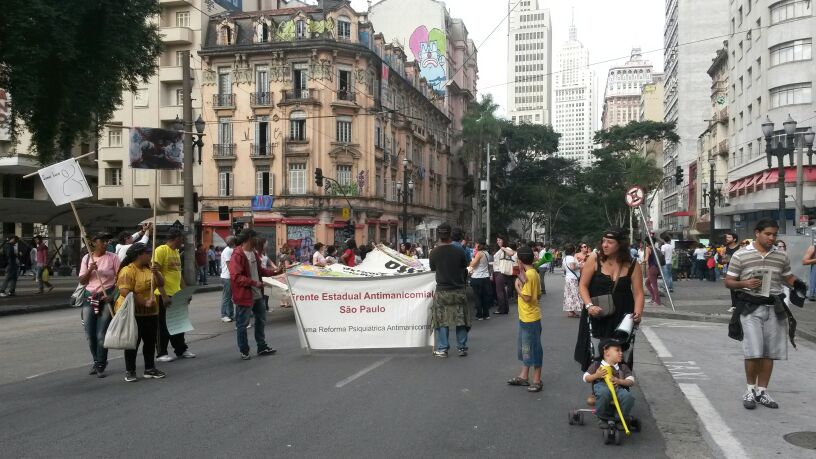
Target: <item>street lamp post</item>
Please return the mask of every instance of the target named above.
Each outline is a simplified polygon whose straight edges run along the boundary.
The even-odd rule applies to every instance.
[[[715,176],[714,178],[716,161],[713,157],[709,157],[708,162],[710,167],[709,174],[709,183],[706,191],[705,187],[703,193],[708,196],[709,214],[709,239],[712,244],[714,242],[715,234],[715,209],[717,201],[720,197],[723,186],[723,182],[719,181],[715,181]]]
[[[778,163],[778,185],[779,191],[778,216],[779,230],[780,234],[786,234],[785,197],[785,177],[784,156],[788,154],[790,164],[793,165],[793,153],[795,149],[795,135],[797,123],[789,116],[783,124],[785,137],[783,141],[773,142],[774,128],[774,124],[766,115],[766,122],[762,124],[762,130],[766,143],[766,153],[769,170],[772,168],[772,157],[777,157]]]
[[[407,228],[408,210],[407,208],[409,199],[411,198],[414,187],[414,182],[409,177],[407,166],[408,166],[408,158],[403,158],[403,178],[406,185],[405,189],[403,189],[403,182],[397,181],[396,185],[397,189],[397,193],[403,204],[402,221],[403,244],[407,244]]]

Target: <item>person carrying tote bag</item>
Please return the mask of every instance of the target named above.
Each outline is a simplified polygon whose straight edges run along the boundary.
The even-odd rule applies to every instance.
[[[164,280],[154,262],[151,266],[152,251],[150,247],[141,243],[135,243],[128,250],[117,278],[117,285],[119,289],[119,297],[115,305],[115,316],[109,327],[109,333],[116,333],[120,330],[118,337],[121,342],[116,348],[125,349],[126,382],[138,382],[136,374],[136,359],[139,341],[143,343],[142,352],[144,359],[144,369],[143,377],[147,379],[158,379],[166,377],[165,373],[155,367],[155,354],[159,325],[159,312],[158,299],[154,293],[154,288],[164,286]],[[120,317],[123,323],[121,328],[115,327],[115,323]]]
[[[508,314],[509,310],[508,297],[509,299],[508,288],[514,284],[510,283],[513,272],[513,263],[512,258],[515,253],[511,248],[507,247],[503,236],[499,236],[496,241],[499,248],[494,255],[494,261],[496,268],[495,280],[496,300],[496,315]]]

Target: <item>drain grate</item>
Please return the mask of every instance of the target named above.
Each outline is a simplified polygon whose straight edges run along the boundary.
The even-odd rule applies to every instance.
[[[786,434],[783,438],[789,443],[807,449],[816,450],[816,432],[810,431],[803,431],[801,432],[795,432]]]

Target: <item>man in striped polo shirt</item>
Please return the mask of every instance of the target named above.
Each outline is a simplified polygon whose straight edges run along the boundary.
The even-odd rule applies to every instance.
[[[789,258],[785,252],[778,250],[775,244],[779,228],[775,220],[763,219],[758,222],[755,228],[755,242],[736,252],[731,258],[727,272],[726,287],[735,291],[737,296],[735,315],[739,313],[739,321],[742,326],[744,361],[747,383],[747,391],[743,398],[743,404],[746,409],[754,409],[758,403],[770,408],[778,408],[778,404],[767,394],[767,387],[772,373],[774,360],[787,360],[787,336],[788,324],[784,302],[778,298],[783,292],[783,283],[795,288],[801,288],[804,284],[792,274]]]

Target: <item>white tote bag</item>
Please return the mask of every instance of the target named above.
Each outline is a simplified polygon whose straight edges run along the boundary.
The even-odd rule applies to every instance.
[[[129,292],[120,309],[113,317],[109,325],[105,336],[104,347],[108,349],[127,349],[132,350],[137,348],[138,334],[138,330],[135,315],[135,307],[133,293]]]

